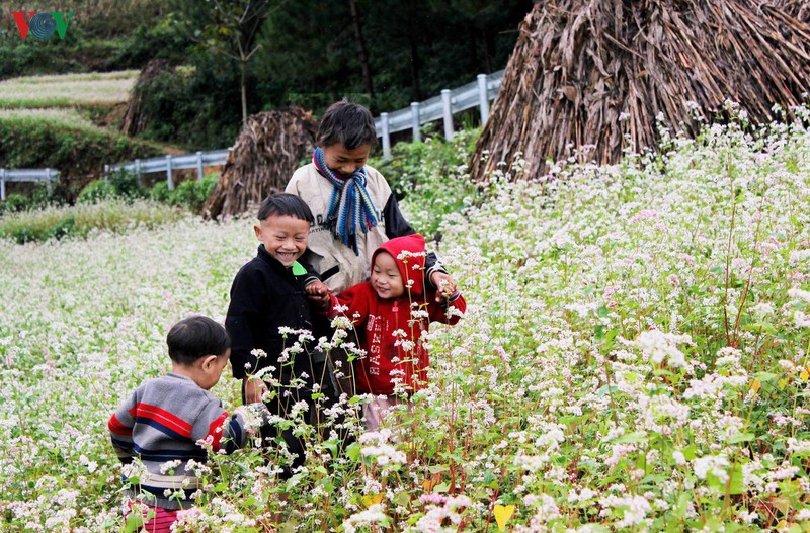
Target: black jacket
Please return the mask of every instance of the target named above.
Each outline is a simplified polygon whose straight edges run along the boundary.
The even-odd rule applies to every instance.
[[[231,290],[231,299],[225,323],[232,342],[231,360],[234,378],[240,379],[270,365],[276,369],[272,374],[284,385],[289,384],[293,377],[300,377],[306,373],[306,385],[311,385],[315,370],[312,363],[313,346],[306,344],[304,351],[294,356],[286,363],[279,363],[278,359],[284,349],[292,346],[298,339],[298,334],[289,334],[285,340],[278,328],[284,326],[294,329],[305,329],[315,334],[313,319],[324,320],[316,313],[312,312],[304,290],[304,282],[310,274],[297,276],[273,257],[260,244],[256,257],[242,267],[234,278]],[[259,359],[250,352],[256,349],[262,349],[268,356]]]

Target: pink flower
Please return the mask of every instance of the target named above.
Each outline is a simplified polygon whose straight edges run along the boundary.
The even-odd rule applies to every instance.
[[[692,255],[684,253],[680,253],[679,252],[678,257],[689,265],[694,267],[695,263],[695,259]]]
[[[655,218],[659,215],[656,210],[649,209],[645,209],[640,211],[628,220],[633,223],[643,219]]]
[[[609,298],[614,294],[620,289],[620,286],[605,286],[603,294],[603,298]]]

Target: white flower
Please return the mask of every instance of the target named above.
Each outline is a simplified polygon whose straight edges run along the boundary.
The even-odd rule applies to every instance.
[[[677,344],[694,344],[690,335],[680,335],[664,333],[660,331],[655,330],[651,331],[643,331],[634,342],[653,363],[660,364],[666,359],[668,365],[673,367],[682,368],[686,366],[684,353],[677,349]]]
[[[724,469],[730,465],[727,459],[723,454],[718,456],[711,456],[695,459],[693,462],[693,466],[695,474],[699,479],[706,479],[709,473],[715,476],[720,482],[725,483],[729,478],[728,472]]]
[[[810,303],[810,291],[806,291],[795,287],[788,290],[788,295],[792,298],[796,299],[801,300],[807,303]]]
[[[374,504],[366,510],[354,514],[344,521],[342,525],[345,533],[354,533],[363,526],[368,526],[374,530],[378,528],[371,525],[374,524],[378,526],[383,524],[387,521],[387,517],[383,511],[384,508],[382,504]]]

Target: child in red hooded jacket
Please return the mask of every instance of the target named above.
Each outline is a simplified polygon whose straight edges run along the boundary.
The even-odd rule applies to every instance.
[[[429,322],[436,321],[453,325],[458,322],[466,309],[466,302],[458,290],[437,302],[435,291],[425,283],[425,238],[417,233],[388,240],[373,253],[370,281],[352,286],[337,297],[331,296],[333,311],[337,305],[346,307],[333,315],[344,315],[350,320],[357,333],[361,348],[367,352],[366,356],[354,361],[355,388],[358,393],[370,393],[375,396],[373,402],[362,406],[368,430],[377,430],[388,409],[403,402],[403,398],[421,388],[426,382],[426,372],[429,362],[428,353],[422,343],[422,332],[428,332]]]

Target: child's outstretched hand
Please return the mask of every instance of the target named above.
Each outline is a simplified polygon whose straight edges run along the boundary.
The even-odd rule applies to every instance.
[[[314,281],[305,286],[305,291],[309,299],[323,310],[325,311],[329,309],[330,299],[329,290],[327,286],[320,281]]]
[[[457,292],[457,286],[455,280],[447,273],[436,271],[431,276],[431,281],[436,288],[437,288],[435,302],[441,302],[450,298]]]
[[[244,379],[244,391],[246,403],[251,404],[263,402],[262,398],[263,394],[267,391],[267,387],[261,379],[246,377]]]

